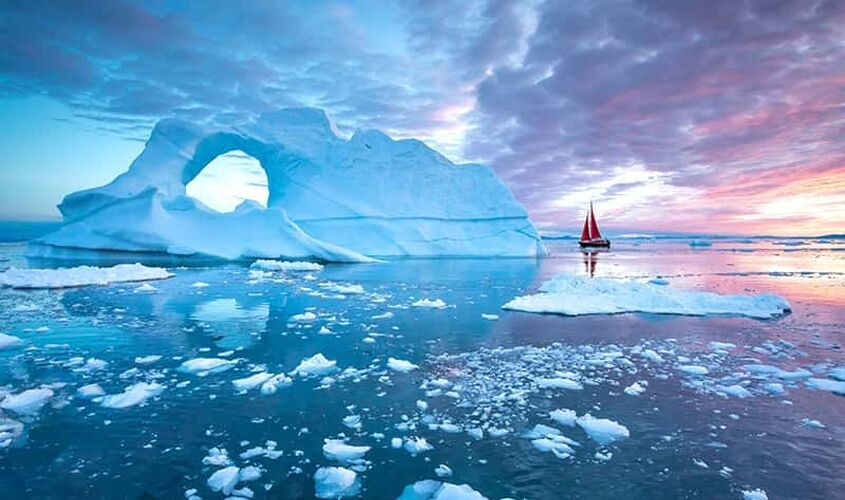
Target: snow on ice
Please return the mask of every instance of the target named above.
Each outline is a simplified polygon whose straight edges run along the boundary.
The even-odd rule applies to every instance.
[[[539,293],[517,297],[504,305],[504,309],[538,313],[551,313],[564,315],[609,314],[632,312],[687,315],[736,315],[762,319],[777,317],[791,311],[791,306],[784,298],[772,294],[750,295],[724,295],[708,292],[677,290],[670,286],[663,286],[627,279],[591,278],[565,274],[560,274],[545,282],[539,289]]]
[[[86,286],[91,285],[107,285],[113,283],[167,279],[175,275],[165,269],[156,267],[148,267],[137,263],[135,264],[120,264],[110,267],[101,267],[81,266],[70,268],[48,269],[11,268],[0,273],[0,286],[22,289],[53,289]]]

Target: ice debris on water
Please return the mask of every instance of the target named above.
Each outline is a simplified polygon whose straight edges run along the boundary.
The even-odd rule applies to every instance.
[[[356,472],[350,469],[342,467],[321,467],[314,473],[315,491],[316,498],[327,499],[336,499],[354,496],[360,492],[361,484]]]

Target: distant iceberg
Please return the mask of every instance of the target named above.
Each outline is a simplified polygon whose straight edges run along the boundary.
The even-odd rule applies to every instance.
[[[517,297],[504,305],[504,309],[538,313],[551,313],[565,315],[610,314],[632,312],[687,315],[736,315],[762,319],[777,317],[792,310],[787,300],[775,294],[745,295],[725,295],[708,292],[677,290],[670,286],[623,279],[589,278],[564,274],[560,274],[544,283],[536,294]]]
[[[229,123],[230,119],[218,116],[217,126],[203,127],[179,121],[163,120],[156,125],[145,147],[126,172],[104,186],[67,195],[59,206],[66,225],[29,245],[29,256],[59,257],[80,250],[111,250],[234,259],[247,258],[281,258],[332,261],[365,261],[384,256],[536,256],[548,253],[526,212],[490,168],[475,164],[456,165],[418,140],[395,140],[376,130],[357,131],[348,141],[338,136],[326,115],[318,109],[298,108],[267,113],[244,123]],[[186,194],[186,187],[213,159],[237,149],[257,159],[268,177],[269,196],[267,208],[247,200],[230,213],[219,213]]]

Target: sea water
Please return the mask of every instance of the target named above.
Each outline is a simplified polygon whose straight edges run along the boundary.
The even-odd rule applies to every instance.
[[[236,484],[235,491],[258,498],[314,498],[316,470],[338,466],[355,473],[357,498],[397,498],[405,486],[427,479],[468,486],[488,498],[742,498],[743,491],[764,489],[770,498],[838,498],[845,489],[845,397],[808,385],[810,379],[830,380],[845,363],[845,242],[839,240],[719,239],[709,247],[691,246],[685,240],[618,239],[610,252],[583,254],[568,240],[548,242],[553,255],[548,259],[454,260],[404,260],[362,265],[326,265],[322,271],[258,273],[245,264],[168,267],[176,277],[160,281],[47,291],[0,290],[0,332],[20,338],[24,345],[0,350],[0,397],[36,388],[53,391],[40,408],[27,416],[0,409],[6,418],[24,426],[12,443],[0,450],[0,495],[4,498],[225,498],[208,479],[226,467],[256,467],[261,477]],[[780,293],[795,309],[784,318],[762,321],[744,318],[633,314],[569,317],[502,311],[500,306],[560,272],[607,277],[658,279],[670,286],[723,293]],[[21,243],[0,246],[0,268],[58,266],[61,262],[26,261]],[[324,451],[325,439],[371,449],[346,461]],[[265,372],[282,377],[274,392],[232,383]],[[104,402],[92,384],[111,396],[130,391],[117,408]],[[753,365],[773,367],[795,376],[775,377],[757,372]],[[197,359],[217,359],[207,372],[189,369]],[[294,372],[299,365],[315,368],[311,377]],[[570,426],[567,417],[592,417]]]

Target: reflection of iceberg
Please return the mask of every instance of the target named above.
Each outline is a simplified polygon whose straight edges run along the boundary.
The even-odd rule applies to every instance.
[[[261,303],[249,308],[241,307],[235,298],[219,298],[198,305],[191,317],[194,321],[206,324],[214,331],[219,331],[221,336],[216,342],[218,346],[224,349],[232,349],[251,345],[257,339],[256,332],[264,332],[269,316],[270,308],[267,303]],[[222,324],[226,328],[218,328]]]
[[[155,252],[179,255],[206,255],[224,258],[259,257],[313,258],[332,261],[360,261],[369,256],[536,256],[546,252],[527,214],[490,169],[479,165],[455,165],[416,139],[395,141],[378,131],[359,131],[348,141],[337,136],[323,111],[311,109],[291,109],[265,114],[253,121],[207,129],[166,119],[156,126],[144,150],[127,171],[105,186],[67,195],[59,207],[67,224],[29,247],[31,256],[64,255],[56,249],[115,250],[130,252]],[[232,213],[218,213],[186,195],[186,186],[216,157],[238,149],[257,159],[267,174],[270,190],[267,209],[247,200]]]

